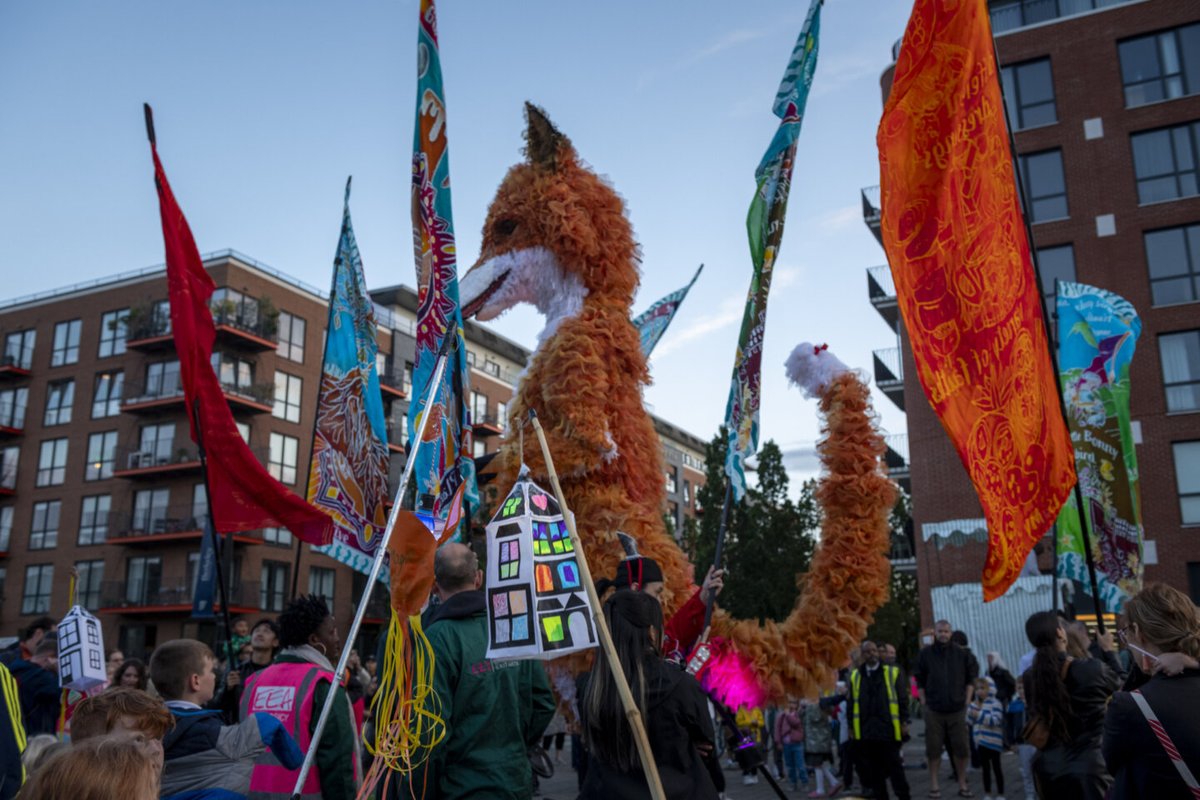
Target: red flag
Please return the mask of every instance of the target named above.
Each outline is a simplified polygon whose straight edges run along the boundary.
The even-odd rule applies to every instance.
[[[1001,596],[1018,576],[1032,546],[1046,533],[1075,482],[1073,451],[1061,412],[1029,247],[1021,217],[985,0],[916,0],[877,135],[881,164],[882,234],[920,381],[974,483],[988,524],[989,546],[982,582],[986,601]]]
[[[242,438],[210,362],[216,333],[209,301],[215,286],[203,265],[185,217],[172,192],[157,153],[151,109],[147,104],[145,109],[159,198],[165,248],[172,327],[190,419],[192,439],[203,446],[207,462],[207,481],[211,498],[210,511],[216,531],[226,533],[269,527],[284,527],[303,540],[313,544],[329,544],[334,527],[331,518],[295,494],[270,475]]]

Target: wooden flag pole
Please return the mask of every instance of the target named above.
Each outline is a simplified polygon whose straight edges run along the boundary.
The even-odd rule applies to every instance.
[[[590,571],[585,552],[577,532],[573,515],[567,507],[544,433],[535,411],[531,409],[529,413],[530,421],[538,439],[547,468],[554,493],[563,515],[575,552],[581,578],[591,602],[594,622],[602,645],[602,651],[609,663],[628,720],[633,731],[643,769],[652,797],[656,800],[667,800],[650,745],[641,714],[635,702],[626,677],[621,666]]]

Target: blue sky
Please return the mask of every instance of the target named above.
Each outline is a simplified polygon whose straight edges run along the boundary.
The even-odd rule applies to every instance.
[[[163,248],[140,103],[155,107],[161,157],[202,252],[232,247],[312,284],[326,286],[337,239],[344,177],[354,174],[352,211],[369,285],[413,284],[409,184],[415,80],[416,1],[315,3],[310,1],[97,2],[0,3],[0,262],[4,299],[161,262]],[[507,168],[520,157],[523,101],[541,104],[586,160],[622,192],[643,250],[643,281],[634,312],[686,282],[701,261],[707,267],[652,360],[655,383],[645,396],[656,412],[707,440],[723,419],[731,364],[751,269],[743,221],[754,189],[753,172],[777,125],[769,109],[807,8],[807,2],[572,3],[444,0],[437,10],[447,100],[455,222],[462,265],[474,263],[487,204]],[[859,189],[879,182],[874,133],[881,111],[879,77],[906,22],[909,5],[879,0],[830,0],[823,11],[821,53],[800,141],[788,219],[771,298],[764,357],[763,436],[783,445],[796,478],[814,468],[803,453],[819,435],[815,405],[787,386],[781,363],[800,340],[824,341],[850,365],[870,369],[872,349],[895,346],[894,337],[867,301],[864,268],[884,263],[883,252],[862,222]],[[519,309],[492,324],[505,335],[532,347],[542,322],[530,309]],[[903,433],[904,417],[886,398],[876,395],[885,429]]]

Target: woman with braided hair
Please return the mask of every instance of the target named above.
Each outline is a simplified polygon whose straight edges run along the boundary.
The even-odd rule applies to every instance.
[[[1161,583],[1151,583],[1127,601],[1124,610],[1126,624],[1120,631],[1141,674],[1152,676],[1137,690],[1117,692],[1109,705],[1104,724],[1103,755],[1115,781],[1110,798],[1120,800],[1131,798],[1189,798],[1194,796],[1177,764],[1182,763],[1195,777],[1200,771],[1200,616],[1191,600],[1178,590]],[[1150,726],[1151,715],[1158,719],[1158,726]]]
[[[662,785],[668,798],[716,800],[717,792],[701,758],[701,750],[713,748],[714,737],[704,692],[692,676],[662,659],[661,646],[664,625],[661,604],[651,596],[639,591],[617,591],[603,606],[620,664],[646,728]],[[650,794],[637,749],[635,738],[619,697],[611,666],[606,658],[598,658],[580,704],[583,740],[589,754],[589,763],[580,796],[584,800],[614,798],[650,798]]]

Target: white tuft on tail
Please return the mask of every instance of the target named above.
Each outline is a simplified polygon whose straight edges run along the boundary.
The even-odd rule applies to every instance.
[[[816,399],[840,375],[849,371],[849,368],[828,350],[828,346],[824,344],[819,345],[803,342],[792,351],[785,363],[786,372],[791,382],[801,387],[808,397]]]

